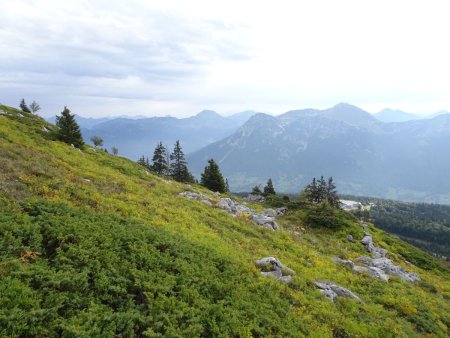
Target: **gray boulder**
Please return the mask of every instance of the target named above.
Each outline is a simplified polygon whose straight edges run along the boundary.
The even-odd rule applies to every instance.
[[[245,199],[250,202],[262,202],[266,199],[263,196],[254,194],[249,194]]]
[[[410,283],[414,283],[421,280],[419,275],[415,273],[405,271],[402,267],[394,264],[393,261],[385,257],[378,258],[360,257],[358,260],[363,263],[370,267],[380,270],[385,274],[389,276],[397,276],[402,280]]]
[[[281,281],[286,283],[290,283],[292,279],[291,275],[294,274],[294,271],[281,263],[279,260],[273,257],[265,257],[255,261],[255,265],[259,268],[265,271],[260,272],[264,276],[270,276],[275,278]]]
[[[374,246],[373,241],[372,235],[366,232],[361,242],[371,254],[375,257],[384,257],[387,255],[388,251],[385,249]]]
[[[345,297],[354,299],[358,301],[358,302],[362,302],[362,300],[357,296],[349,290],[338,285],[330,282],[324,281],[315,281],[315,284],[325,296],[327,298],[334,302],[335,301],[337,297]]]

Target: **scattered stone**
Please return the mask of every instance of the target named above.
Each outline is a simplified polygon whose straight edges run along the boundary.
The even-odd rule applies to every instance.
[[[255,223],[260,225],[266,228],[273,230],[277,230],[279,229],[279,225],[275,222],[274,217],[265,216],[264,214],[254,214],[252,219]]]
[[[327,298],[334,302],[337,297],[346,297],[350,298],[355,299],[359,302],[363,301],[357,296],[349,290],[338,285],[330,282],[324,281],[315,281],[315,284],[325,296]]]
[[[336,257],[334,257],[333,260],[333,262],[347,266],[352,269],[353,269],[355,265],[354,264],[352,261],[348,260],[344,260],[340,258]]]
[[[368,223],[364,222],[360,225],[364,228],[364,229],[368,227]]]
[[[215,206],[221,208],[234,217],[244,214],[249,215],[249,218],[255,223],[265,228],[272,230],[278,230],[280,226],[276,223],[275,218],[276,216],[281,215],[287,210],[287,208],[271,209],[266,209],[262,212],[258,213],[244,205],[230,198],[220,198],[220,194],[215,193],[213,197],[219,197],[218,203],[214,203],[210,200],[209,200],[207,195],[200,193],[188,191],[183,192],[179,194],[188,199],[197,200],[207,205]]]
[[[260,273],[264,276],[269,276],[274,277],[280,281],[286,283],[290,283],[292,279],[292,274],[294,274],[294,271],[281,263],[279,260],[273,257],[265,257],[255,261],[255,265],[259,268],[267,271],[263,271]]]
[[[344,260],[340,258],[334,256],[333,261],[336,263],[344,265],[348,267],[354,271],[361,272],[365,273],[372,277],[380,279],[386,281],[389,279],[389,276],[380,269],[376,267],[372,267],[360,266],[353,263],[352,261],[348,260]]]
[[[0,115],[7,115],[7,112],[3,110],[0,110]]]
[[[414,283],[421,280],[419,275],[415,273],[406,271],[400,266],[394,264],[393,261],[385,257],[373,258],[364,256],[359,258],[358,257],[358,261],[370,267],[376,268],[382,271],[389,276],[397,276],[402,280],[410,283]]]
[[[353,236],[350,234],[347,235],[347,240],[351,242],[353,242]]]
[[[264,216],[273,217],[277,216],[277,212],[273,209],[268,208],[270,209],[265,209],[262,213]]]
[[[263,196],[254,194],[248,194],[245,199],[250,202],[261,202],[265,201],[265,198]]]
[[[373,239],[370,233],[365,232],[364,236],[361,242],[371,254],[375,257],[384,257],[386,256],[388,252],[386,249],[375,247],[373,243]]]
[[[286,212],[289,209],[286,207],[281,207],[277,209],[276,210],[276,215],[279,216],[283,216]]]
[[[51,131],[46,127],[44,126],[42,130],[43,132],[48,133]]]
[[[366,273],[370,276],[387,282],[391,276],[397,276],[402,280],[410,283],[414,283],[421,280],[419,275],[412,272],[408,272],[400,266],[394,264],[392,260],[386,257],[389,252],[385,249],[379,248],[374,245],[372,235],[366,232],[361,242],[372,255],[372,257],[362,256],[356,260],[364,265],[357,265],[349,260],[344,260],[337,257],[333,258],[333,262],[344,265],[350,268],[354,271]]]
[[[358,272],[362,272],[365,273],[374,278],[381,279],[379,280],[387,281],[389,280],[389,276],[383,271],[380,269],[376,267],[369,267],[354,265],[353,270]]]

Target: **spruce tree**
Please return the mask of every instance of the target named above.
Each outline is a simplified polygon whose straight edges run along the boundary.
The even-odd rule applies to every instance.
[[[340,200],[337,193],[336,189],[336,185],[334,184],[333,179],[332,177],[329,177],[326,189],[326,196],[331,206],[336,208],[340,208]]]
[[[253,188],[251,194],[256,195],[262,195],[262,192],[259,185],[258,185],[254,187]]]
[[[20,103],[20,108],[23,112],[30,113],[31,113],[31,111],[27,105],[26,104],[24,99],[22,99]]]
[[[57,130],[56,135],[57,139],[68,144],[71,144],[76,147],[79,148],[84,144],[80,128],[75,119],[74,115],[72,115],[67,107],[64,107],[64,109],[60,116],[56,116],[56,126],[60,128]]]
[[[167,175],[169,172],[169,165],[167,161],[167,154],[166,149],[163,145],[161,141],[156,147],[154,151],[154,154],[152,160],[151,170],[156,173],[160,175]]]
[[[147,158],[143,155],[142,155],[137,162],[137,163],[141,165],[147,169],[151,170],[148,157]]]
[[[272,195],[276,195],[275,188],[274,190],[273,184],[271,178],[269,178],[265,187],[264,188],[263,195],[265,196]]]
[[[318,188],[317,186],[318,192],[318,198],[317,202],[321,202],[327,198],[327,184],[323,176],[322,175],[318,181]]]
[[[216,162],[212,159],[210,159],[207,166],[204,168],[204,172],[201,175],[201,184],[207,188],[213,191],[222,193],[226,191],[226,187],[224,179]]]
[[[183,152],[181,148],[179,140],[177,140],[175,144],[174,149],[170,156],[171,163],[170,164],[170,176],[175,180],[179,182],[194,182],[194,178],[189,172],[187,167],[187,163]]]

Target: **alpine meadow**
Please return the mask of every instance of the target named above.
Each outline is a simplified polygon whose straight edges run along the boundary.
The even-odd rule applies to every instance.
[[[82,0],[60,1],[14,0],[0,3],[0,338],[450,338],[450,95],[449,1],[445,0],[311,1],[286,0],[282,1]]]
[[[239,212],[233,217],[220,206],[229,196],[238,206],[245,202],[236,197],[216,194],[196,184],[187,185],[149,172],[144,166],[87,145],[77,148],[57,140],[55,127],[37,116],[5,106],[0,106],[1,255],[0,330],[2,336],[24,337],[35,336],[93,337],[132,336],[164,337],[225,336],[257,337],[270,336],[324,336],[447,337],[449,324],[450,272],[447,264],[343,211],[319,212],[316,206],[307,202],[289,202],[286,214],[275,217],[280,229],[269,229],[254,222],[247,212]],[[371,254],[361,242],[366,232],[372,235],[374,244],[388,251],[390,260],[404,272],[420,276],[420,280],[409,282],[395,275],[386,280],[375,278],[366,272],[359,272],[335,262],[337,258],[357,262],[358,257]],[[255,262],[265,257],[274,257],[293,273],[289,284],[261,273],[261,269]],[[317,284],[325,280],[356,295],[357,300],[340,293],[330,300]],[[248,207],[258,213],[274,207],[260,202],[248,202]],[[186,193],[204,197],[205,201],[185,198]],[[333,228],[316,221],[332,218]]]

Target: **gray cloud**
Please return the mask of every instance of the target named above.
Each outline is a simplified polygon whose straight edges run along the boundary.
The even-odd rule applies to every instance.
[[[143,7],[137,2],[126,6],[104,1],[91,3],[82,2],[67,8],[61,7],[55,9],[50,6],[39,8],[39,2],[20,2],[26,9],[20,18],[9,12],[12,6],[0,5],[0,81],[1,101],[6,102],[16,101],[25,95],[40,96],[50,92],[57,96],[89,96],[146,99],[154,98],[150,90],[161,91],[156,85],[178,85],[203,76],[205,66],[215,62],[227,60],[241,60],[249,58],[247,49],[234,39],[239,27],[228,26],[222,22],[189,19],[170,12],[154,11]],[[117,80],[136,79],[124,87]]]

